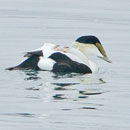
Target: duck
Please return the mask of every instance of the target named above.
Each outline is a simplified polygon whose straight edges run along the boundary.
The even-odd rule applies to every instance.
[[[98,67],[96,63],[92,60],[91,61],[91,56],[97,57],[102,59],[108,62],[108,63],[112,63],[111,62],[108,57],[105,50],[102,45],[100,41],[96,36],[92,35],[84,35],[86,36],[81,36],[74,41],[71,46],[63,46],[50,43],[44,43],[42,47],[39,48],[32,51],[26,52],[24,56],[24,60],[23,60],[16,66],[7,68],[7,70],[26,70],[31,69],[35,70],[50,71],[56,73],[77,73],[88,74],[97,72],[99,68]]]

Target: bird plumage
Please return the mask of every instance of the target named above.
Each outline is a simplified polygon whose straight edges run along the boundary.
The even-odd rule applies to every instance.
[[[90,35],[91,36],[82,36],[77,39],[70,47],[62,46],[49,43],[45,43],[42,47],[37,49],[33,51],[27,52],[24,57],[27,57],[24,61],[17,66],[8,68],[8,70],[25,69],[45,70],[46,70],[54,72],[59,72],[72,73],[70,72],[79,73],[90,73],[95,72],[98,70],[97,66],[94,62],[89,59],[89,56],[94,55],[98,57],[103,57],[103,59],[109,62],[111,62],[110,61],[107,56],[105,51],[100,42],[98,38]]]

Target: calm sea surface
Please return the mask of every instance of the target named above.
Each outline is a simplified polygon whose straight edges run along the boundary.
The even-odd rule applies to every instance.
[[[130,0],[71,0],[0,0],[0,130],[129,130],[130,128]],[[23,59],[24,52],[29,51],[42,46],[44,42],[49,42],[62,45],[69,45],[77,38],[82,35],[87,35],[89,34],[96,35],[101,41],[108,55],[113,62],[112,65],[101,60],[99,62],[100,69],[97,74],[85,75],[77,75],[73,74],[65,75],[56,75],[50,72],[46,72],[42,71],[38,72],[30,71],[8,71],[4,69],[17,64]]]

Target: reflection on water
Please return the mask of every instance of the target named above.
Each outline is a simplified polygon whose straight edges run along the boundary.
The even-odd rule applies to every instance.
[[[88,98],[88,96],[78,96],[78,98]]]
[[[24,98],[36,99],[40,99],[42,98],[38,95],[28,95]]]
[[[34,80],[35,81],[39,79],[39,77],[33,76],[29,77],[24,79],[27,80]]]
[[[94,77],[89,77],[85,78],[81,78],[80,81],[87,84],[103,84],[107,82],[102,79],[103,78]]]
[[[67,90],[67,88],[61,87],[55,87],[54,90]]]
[[[60,109],[64,111],[69,111],[73,109]]]
[[[51,83],[51,84],[63,87],[68,86],[70,86],[79,84],[81,83]]]
[[[24,71],[26,76],[28,76],[23,80],[28,81],[30,80],[35,81],[39,81],[40,83],[40,84],[34,87],[30,87],[26,88],[26,90],[39,91],[40,91],[40,88],[45,87],[44,85],[46,84],[46,88],[47,86],[49,90],[50,85],[53,89],[53,90],[58,92],[59,91],[65,92],[66,90],[71,91],[79,91],[77,92],[81,95],[78,95],[79,100],[80,99],[85,98],[88,98],[88,95],[98,95],[104,93],[104,91],[100,88],[101,89],[94,87],[96,88],[90,88],[89,85],[104,84],[106,83],[103,79],[94,75],[88,76],[88,75],[72,74],[53,74],[52,76],[52,80],[43,83],[42,81],[43,77],[42,78],[38,71],[28,70],[29,71]],[[67,98],[63,96],[65,96],[65,94],[56,94],[51,96],[55,99],[67,99]],[[55,78],[56,80],[54,83]],[[62,80],[64,81],[61,81]],[[81,88],[83,89],[80,89]]]
[[[52,97],[56,100],[60,100],[67,99],[64,94],[57,94]]]
[[[52,102],[70,102],[71,104],[75,103],[73,104],[81,105],[76,108],[74,109],[84,110],[98,110],[96,109],[102,106],[102,104],[98,105],[97,103],[93,103],[93,99],[90,103],[90,100],[89,100],[91,97],[100,95],[104,93],[105,92],[102,87],[98,88],[97,87],[98,84],[102,84],[102,85],[106,83],[99,75],[89,75],[71,74],[57,74],[51,73],[50,78],[49,80],[48,77],[45,81],[43,77],[49,73],[42,71],[34,71],[30,70],[32,71],[26,71],[24,72],[26,76],[25,80],[26,82],[31,81],[35,81],[36,85],[32,86],[28,86],[27,88],[24,88],[29,91],[36,92],[38,93],[27,94],[25,98],[35,99],[39,100],[39,99],[45,102],[49,100]],[[70,107],[66,107],[66,105],[60,110],[64,111],[75,110]]]
[[[64,73],[54,73],[56,74],[52,77],[56,79],[65,78],[70,78],[74,77],[81,76],[81,74],[75,73],[68,73],[70,74]],[[83,75],[83,74],[82,73],[82,75]]]
[[[70,90],[70,88],[71,86],[73,86],[81,83],[50,83],[56,86],[59,86],[54,88],[54,90]],[[73,87],[71,90],[75,90]],[[69,87],[70,86],[70,87]]]
[[[77,114],[81,112],[86,114],[87,111],[92,112],[90,111],[95,112],[101,109],[102,109],[103,104],[99,101],[101,100],[96,100],[97,97],[101,95],[105,92],[103,88],[104,87],[99,87],[99,85],[101,86],[105,84],[107,84],[106,83],[100,75],[88,75],[72,74],[68,74],[60,75],[48,72],[40,71],[34,71],[30,70],[26,71],[18,71],[15,73],[20,73],[20,77],[22,74],[22,78],[20,79],[22,86],[18,92],[15,93],[19,95],[17,101],[21,100],[19,104],[18,105],[21,105],[24,109],[19,110],[19,108],[15,114],[14,110],[12,113],[8,112],[5,111],[3,115],[8,116],[8,118],[24,117],[25,120],[33,119],[29,117],[33,117],[36,119],[44,118],[45,120],[49,121],[53,118],[50,116],[54,114],[54,118],[58,116],[60,112],[61,113],[65,114],[63,117],[70,113],[75,114],[73,113]],[[31,111],[32,112],[25,111],[23,110],[26,109]],[[73,121],[74,116],[70,116]],[[45,115],[46,113],[46,118],[41,115]],[[39,115],[36,115],[38,111]],[[65,120],[63,120],[63,123],[65,123]],[[18,107],[16,103],[16,106],[14,107]],[[58,122],[59,120],[55,121]],[[18,94],[20,93],[21,95]]]
[[[41,88],[30,87],[28,88],[26,88],[26,90],[39,91],[40,89]]]
[[[80,109],[85,109],[96,110],[96,108],[94,107],[83,107]]]
[[[98,95],[103,93],[105,93],[100,91],[102,90],[96,89],[88,89],[84,91],[79,91],[80,94],[85,95]]]
[[[10,116],[14,116],[27,117],[35,117],[36,115],[35,114],[27,113],[6,113],[2,115]]]
[[[26,70],[24,71],[27,76],[28,77],[23,80],[31,80],[35,81],[40,79],[41,78],[36,75],[38,75],[38,71],[32,70]]]

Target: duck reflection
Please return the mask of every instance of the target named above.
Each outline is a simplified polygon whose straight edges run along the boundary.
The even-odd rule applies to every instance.
[[[34,80],[35,81],[40,79],[42,78],[38,77],[38,73],[40,72],[33,70],[28,70],[24,71],[27,77],[28,78],[23,79],[26,80]]]
[[[64,94],[56,94],[53,96],[54,100],[60,100],[67,99]]]
[[[36,115],[31,113],[6,113],[2,115],[12,116],[25,117],[34,117],[32,118],[36,117]]]
[[[84,74],[72,73],[54,73],[54,75],[52,77],[55,79],[68,78],[72,78],[83,75]]]
[[[94,107],[83,107],[80,109],[85,109],[96,110],[98,108]]]
[[[105,93],[101,91],[103,90],[97,89],[88,89],[84,91],[79,91],[80,94],[85,95],[98,95],[103,93]]]
[[[98,106],[97,102],[96,104],[92,102],[90,104],[90,98],[95,99],[93,100],[97,99],[97,96],[102,94],[105,93],[105,92],[102,87],[100,87],[101,84],[105,84],[107,82],[102,79],[104,78],[97,78],[97,76],[89,77],[90,76],[86,76],[82,75],[84,76],[75,76],[71,78],[65,78],[61,77],[64,79],[68,79],[67,80],[66,82],[60,82],[66,80],[61,80],[61,78],[54,83],[50,83],[53,85],[54,85],[54,90],[55,94],[51,97],[53,97],[53,101],[57,101],[58,102],[64,100],[66,102],[71,102],[75,104],[78,104],[78,106],[81,106],[75,109],[86,110],[96,110],[104,105],[100,104]],[[61,110],[73,110],[69,107],[66,107]],[[77,82],[72,82],[72,81],[76,81]],[[98,100],[100,99],[99,97]],[[69,92],[66,92],[67,91]]]
[[[98,110],[96,109],[102,105],[99,106],[96,104],[92,102],[89,104],[90,103],[90,99],[91,97],[95,99],[97,99],[96,95],[97,96],[102,94],[105,93],[105,92],[101,86],[100,88],[100,84],[105,84],[106,82],[104,79],[99,76],[94,76],[96,75],[91,76],[87,75],[71,74],[56,74],[52,73],[52,74],[44,72],[34,71],[25,71],[26,77],[24,80],[27,81],[39,81],[34,83],[38,84],[37,83],[41,85],[37,85],[26,88],[26,90],[38,92],[38,93],[29,93],[32,95],[26,96],[26,98],[33,98],[43,100],[47,100],[51,102],[65,102],[73,104],[78,104],[78,108],[75,109],[90,110]],[[42,82],[42,76],[46,75],[47,73],[49,77],[48,77],[46,82],[44,78]],[[69,107],[68,107],[64,106],[61,110],[73,110]],[[40,92],[41,92],[42,90],[42,94]]]
[[[107,82],[105,81],[101,78],[93,77],[88,77],[86,78],[82,78],[81,77],[80,82],[87,84],[105,84]]]
[[[50,84],[56,85],[62,87],[75,85],[76,85],[81,83],[52,83]]]

